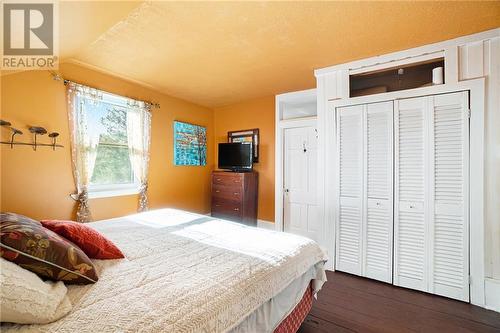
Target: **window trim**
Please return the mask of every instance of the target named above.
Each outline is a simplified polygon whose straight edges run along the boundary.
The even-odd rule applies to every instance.
[[[101,198],[121,196],[135,195],[140,193],[139,184],[135,179],[134,183],[117,184],[97,185],[89,185],[88,195],[89,199]]]

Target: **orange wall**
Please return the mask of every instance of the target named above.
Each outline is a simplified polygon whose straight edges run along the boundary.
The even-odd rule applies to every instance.
[[[258,218],[267,221],[274,221],[274,194],[275,152],[274,148],[275,142],[275,96],[270,96],[215,109],[214,111],[215,119],[215,145],[221,142],[227,142],[227,132],[229,131],[259,128],[260,133],[259,163],[254,164],[254,168],[259,174],[259,179]],[[217,163],[217,147],[215,147],[215,163]]]
[[[62,82],[54,81],[47,71],[30,71],[1,76],[1,118],[9,121],[25,133],[18,140],[32,141],[27,129],[27,125],[38,125],[60,133],[60,142],[65,148],[54,151],[46,147],[39,148],[36,152],[27,146],[17,146],[12,149],[5,145],[1,145],[0,165],[1,171],[1,210],[17,212],[36,218],[52,218],[65,219],[74,218],[75,202],[68,196],[76,190],[72,174],[65,92],[65,88]],[[213,168],[214,146],[214,118],[212,110],[153,91],[142,86],[72,64],[62,64],[59,72],[66,78],[110,92],[139,99],[149,100],[161,103],[161,109],[153,109],[149,191],[150,207],[155,208],[167,206],[190,210],[201,213],[208,213],[210,209],[210,174]],[[179,120],[206,126],[208,135],[207,167],[182,167],[173,165],[173,120]],[[135,212],[137,207],[137,195],[89,200],[94,220],[119,216]],[[2,141],[9,138],[7,129],[1,129]],[[40,140],[45,142],[49,139],[45,137]]]

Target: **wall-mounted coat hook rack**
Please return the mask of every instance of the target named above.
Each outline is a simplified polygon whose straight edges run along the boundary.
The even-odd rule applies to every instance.
[[[37,136],[44,135],[48,133],[46,129],[42,127],[38,126],[32,126],[28,127],[29,131],[33,134],[33,143],[23,142],[14,142],[16,135],[22,135],[23,133],[22,131],[16,128],[12,127],[10,122],[4,120],[0,120],[0,126],[8,128],[11,132],[10,141],[0,141],[1,144],[6,144],[10,145],[11,149],[12,149],[14,145],[23,145],[32,146],[36,152],[38,146],[49,146],[53,148],[54,151],[57,148],[63,148],[64,146],[57,143],[57,138],[60,134],[56,132],[52,132],[47,136],[52,139],[52,143],[49,144],[45,143],[37,143]]]

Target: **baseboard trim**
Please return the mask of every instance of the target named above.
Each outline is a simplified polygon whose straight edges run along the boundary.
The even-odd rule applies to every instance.
[[[497,279],[487,278],[485,280],[485,307],[488,309],[498,312],[500,312],[500,280]]]
[[[274,222],[258,219],[257,222],[257,227],[269,230],[275,230],[276,226]]]

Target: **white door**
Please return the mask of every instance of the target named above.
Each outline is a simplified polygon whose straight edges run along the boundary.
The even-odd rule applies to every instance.
[[[386,102],[337,108],[337,154],[338,158],[337,175],[337,188],[338,194],[336,225],[337,231],[336,254],[336,269],[343,271],[368,277],[386,282],[392,282],[393,214],[393,186],[392,182],[393,174],[392,138],[393,134],[393,102]]]
[[[427,111],[427,97],[395,101],[395,198],[394,219],[395,223],[394,234],[394,284],[401,286],[424,291],[427,291],[427,278],[428,272],[426,262],[429,255],[428,236],[428,200],[426,200],[428,193],[427,185],[429,172],[428,139],[428,129],[429,115]]]
[[[430,153],[431,157],[431,179],[430,183],[431,217],[430,223],[431,253],[429,292],[469,302],[469,204],[469,169],[468,165],[469,155],[469,141],[468,92],[458,92],[450,94],[438,95],[429,98],[429,102],[433,131]]]
[[[469,301],[469,260],[468,181],[469,128],[468,113],[468,92],[453,93],[400,100],[396,102],[395,121],[396,155],[395,176],[395,248],[394,283],[401,286],[429,292],[465,301]]]
[[[391,283],[392,279],[393,251],[393,101],[376,103],[366,105],[365,146],[365,170],[364,204],[365,220],[363,224],[363,276]]]
[[[317,191],[317,133],[315,127],[309,126],[304,127],[288,128],[284,130],[284,221],[284,231],[297,234],[310,238],[316,241],[320,241],[320,226],[318,218]]]
[[[363,181],[363,161],[364,115],[364,105],[337,108],[336,118],[337,128],[337,186],[336,229],[336,250],[335,261],[337,270],[359,275],[362,275],[362,247],[363,201],[364,186]]]

